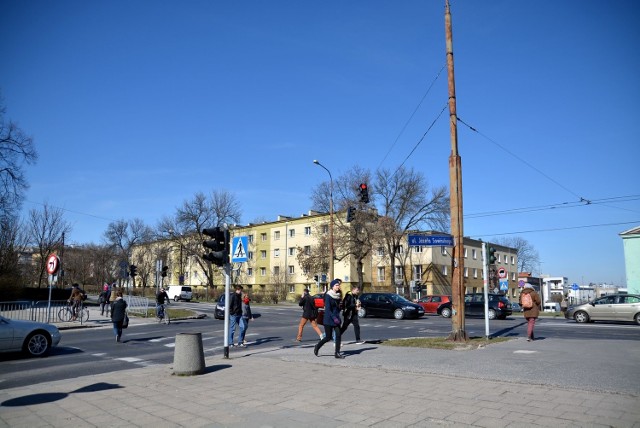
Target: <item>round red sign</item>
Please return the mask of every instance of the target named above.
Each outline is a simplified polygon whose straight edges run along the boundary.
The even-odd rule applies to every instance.
[[[47,258],[46,265],[46,270],[48,274],[53,275],[58,271],[60,263],[58,256],[54,254],[52,254]]]
[[[505,268],[503,267],[502,267],[498,269],[498,277],[502,279],[507,277],[507,272]]]

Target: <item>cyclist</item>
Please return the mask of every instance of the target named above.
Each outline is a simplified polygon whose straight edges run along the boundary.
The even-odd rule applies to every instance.
[[[157,306],[156,307],[156,313],[158,318],[160,318],[161,313],[164,317],[164,309],[165,301],[167,305],[168,303],[169,305],[169,297],[164,288],[161,288],[159,292],[156,297]]]
[[[72,313],[73,315],[71,320],[74,321],[77,319],[78,311],[81,303],[84,299],[84,292],[79,288],[79,284],[75,283],[72,286],[71,294],[68,300],[68,302],[72,304]]]

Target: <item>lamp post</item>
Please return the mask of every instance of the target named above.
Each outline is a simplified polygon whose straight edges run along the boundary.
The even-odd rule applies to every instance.
[[[329,175],[330,179],[330,218],[329,231],[330,235],[329,250],[330,254],[329,273],[329,282],[334,279],[334,237],[333,205],[333,182],[331,173],[328,168],[321,164],[317,159],[312,162],[326,170]]]

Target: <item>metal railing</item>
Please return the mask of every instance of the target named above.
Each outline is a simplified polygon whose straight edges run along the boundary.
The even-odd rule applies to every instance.
[[[61,322],[57,316],[59,310],[68,304],[66,300],[51,301],[49,307],[49,301],[20,301],[0,302],[0,315],[10,319],[34,321],[48,323],[56,323]]]
[[[123,297],[127,303],[127,312],[134,313],[142,313],[145,317],[148,316],[149,300],[145,297],[141,297],[128,295]]]

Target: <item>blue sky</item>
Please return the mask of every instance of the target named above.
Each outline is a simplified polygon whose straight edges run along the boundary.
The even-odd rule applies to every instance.
[[[25,211],[45,202],[65,209],[73,230],[71,243],[100,242],[110,220],[141,218],[151,226],[196,193],[220,189],[235,193],[243,208],[243,224],[259,217],[275,219],[278,214],[298,216],[310,209],[310,191],[328,175],[311,161],[318,159],[337,177],[355,165],[373,170],[404,165],[421,170],[433,186],[449,185],[448,164],[450,148],[448,112],[437,118],[447,101],[444,28],[444,1],[150,1],[6,1],[0,2],[0,86],[9,117],[34,137],[40,160],[26,171],[30,184]],[[452,1],[454,49],[458,117],[479,132],[459,124],[459,150],[462,160],[466,236],[488,240],[517,235],[526,239],[541,253],[539,271],[576,282],[625,283],[624,249],[618,233],[640,224],[640,133],[637,125],[640,94],[640,3],[633,1]],[[582,197],[592,204],[576,204]]]

